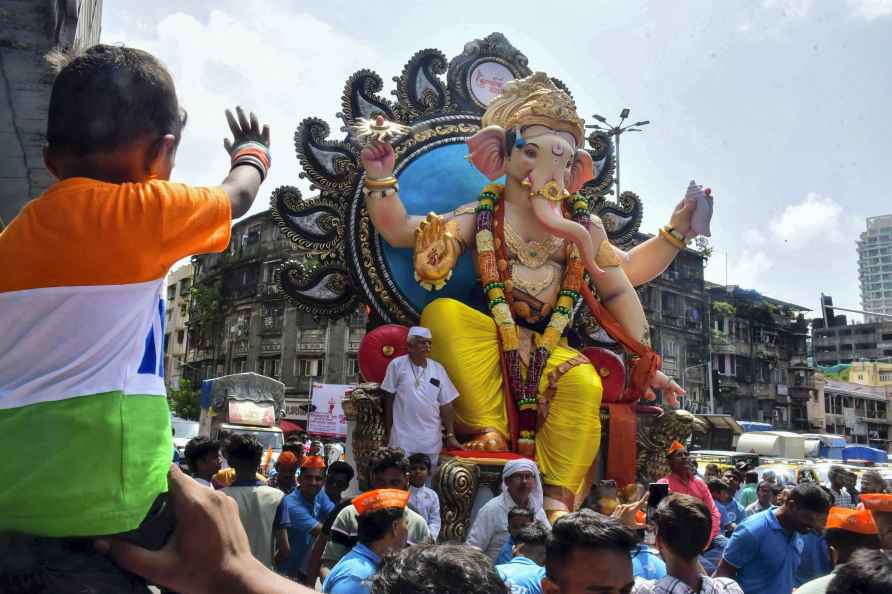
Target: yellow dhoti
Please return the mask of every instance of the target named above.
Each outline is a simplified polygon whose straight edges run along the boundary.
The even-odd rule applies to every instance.
[[[431,330],[434,339],[431,356],[445,367],[461,396],[453,402],[457,422],[467,425],[492,428],[509,437],[509,429],[504,398],[497,330],[492,318],[455,300],[438,299],[428,305],[422,313],[421,324]],[[582,364],[572,368],[558,379],[556,392],[551,402],[546,422],[536,432],[536,459],[545,484],[566,488],[576,495],[585,487],[587,474],[597,455],[601,431],[599,412],[602,394],[601,379],[591,364]],[[557,346],[551,354],[539,385],[540,394],[548,387],[548,375],[559,365],[579,355],[578,351],[566,346]]]

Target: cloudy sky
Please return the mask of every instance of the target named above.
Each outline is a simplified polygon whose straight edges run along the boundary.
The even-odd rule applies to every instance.
[[[468,41],[499,30],[529,58],[530,67],[563,79],[573,91],[584,117],[599,113],[610,116],[630,106],[633,118],[651,120],[644,134],[625,136],[622,148],[623,189],[635,190],[645,201],[644,231],[654,232],[663,224],[691,178],[713,187],[717,199],[713,229],[715,253],[707,268],[707,279],[734,284],[815,309],[820,291],[833,295],[837,304],[859,307],[855,242],[867,216],[892,213],[892,119],[888,107],[892,91],[889,58],[892,53],[892,0],[783,0],[708,2],[588,2],[575,4],[520,0],[512,2],[449,2],[273,1],[119,0],[104,3],[102,41],[144,48],[158,55],[174,73],[180,99],[190,116],[174,176],[195,184],[217,183],[227,171],[228,158],[222,148],[225,108],[239,103],[256,111],[273,129],[274,166],[251,213],[267,208],[270,190],[287,183],[303,188],[291,139],[300,120],[311,115],[327,119],[335,129],[343,83],[356,69],[373,68],[388,82],[417,50],[434,46],[452,58]]]

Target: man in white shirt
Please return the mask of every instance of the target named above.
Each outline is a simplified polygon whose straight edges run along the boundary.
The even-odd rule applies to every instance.
[[[495,563],[502,547],[509,537],[508,524],[508,512],[515,507],[524,507],[535,513],[535,518],[546,526],[551,526],[543,507],[543,492],[539,472],[535,462],[524,458],[509,461],[504,467],[502,475],[502,490],[501,494],[487,502],[480,510],[470,530],[466,543],[484,552]]]
[[[184,457],[195,480],[204,485],[212,488],[211,479],[221,468],[220,443],[205,436],[196,436],[187,443],[184,452]]]
[[[427,454],[416,453],[408,458],[410,469],[409,490],[410,494],[409,505],[427,522],[433,542],[437,541],[441,526],[440,502],[438,494],[432,489],[426,486],[431,471],[431,460]]]
[[[407,354],[393,359],[388,365],[381,389],[389,394],[384,400],[385,426],[388,436],[389,446],[403,449],[407,454],[424,453],[431,458],[432,465],[436,467],[442,446],[441,425],[446,428],[446,448],[459,450],[461,446],[454,434],[454,412],[451,404],[458,396],[458,392],[449,378],[444,366],[429,358],[432,339],[429,329],[422,327],[411,327],[407,339]]]

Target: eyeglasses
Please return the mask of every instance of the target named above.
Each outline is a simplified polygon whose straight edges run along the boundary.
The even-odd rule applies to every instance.
[[[531,482],[535,480],[535,475],[526,471],[525,473],[517,473],[510,476],[507,480],[511,481],[512,480],[516,480],[519,482],[527,482],[527,481]]]

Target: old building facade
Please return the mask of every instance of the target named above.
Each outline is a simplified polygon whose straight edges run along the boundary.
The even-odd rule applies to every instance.
[[[807,364],[806,355],[807,323],[802,313],[806,308],[761,295],[755,291],[706,283],[711,302],[711,336],[712,364],[715,376],[714,388],[717,412],[732,414],[736,419],[769,422],[779,429],[808,430],[807,402],[815,396],[814,370]]]
[[[230,247],[223,253],[193,257],[194,283],[190,313],[187,354],[188,373],[196,380],[232,373],[252,371],[278,379],[286,384],[286,418],[301,422],[306,419],[312,383],[353,383],[358,381],[357,351],[365,330],[365,310],[359,310],[350,319],[336,321],[318,320],[298,310],[283,297],[277,279],[279,266],[287,259],[299,257],[294,245],[282,235],[266,210],[243,220],[233,226]]]
[[[829,328],[815,322],[812,334],[812,345],[816,364],[824,366],[850,363],[861,360],[872,360],[892,357],[892,320],[875,322],[833,326]]]
[[[888,399],[890,388],[881,386],[870,386],[826,378],[823,389],[823,405],[824,428],[826,432],[845,436],[849,443],[866,444],[886,450],[889,438],[889,429],[890,425]]]
[[[184,264],[169,273],[166,281],[164,339],[164,356],[165,384],[169,390],[179,388],[183,375],[187,344],[186,337],[193,272],[192,264]]]

